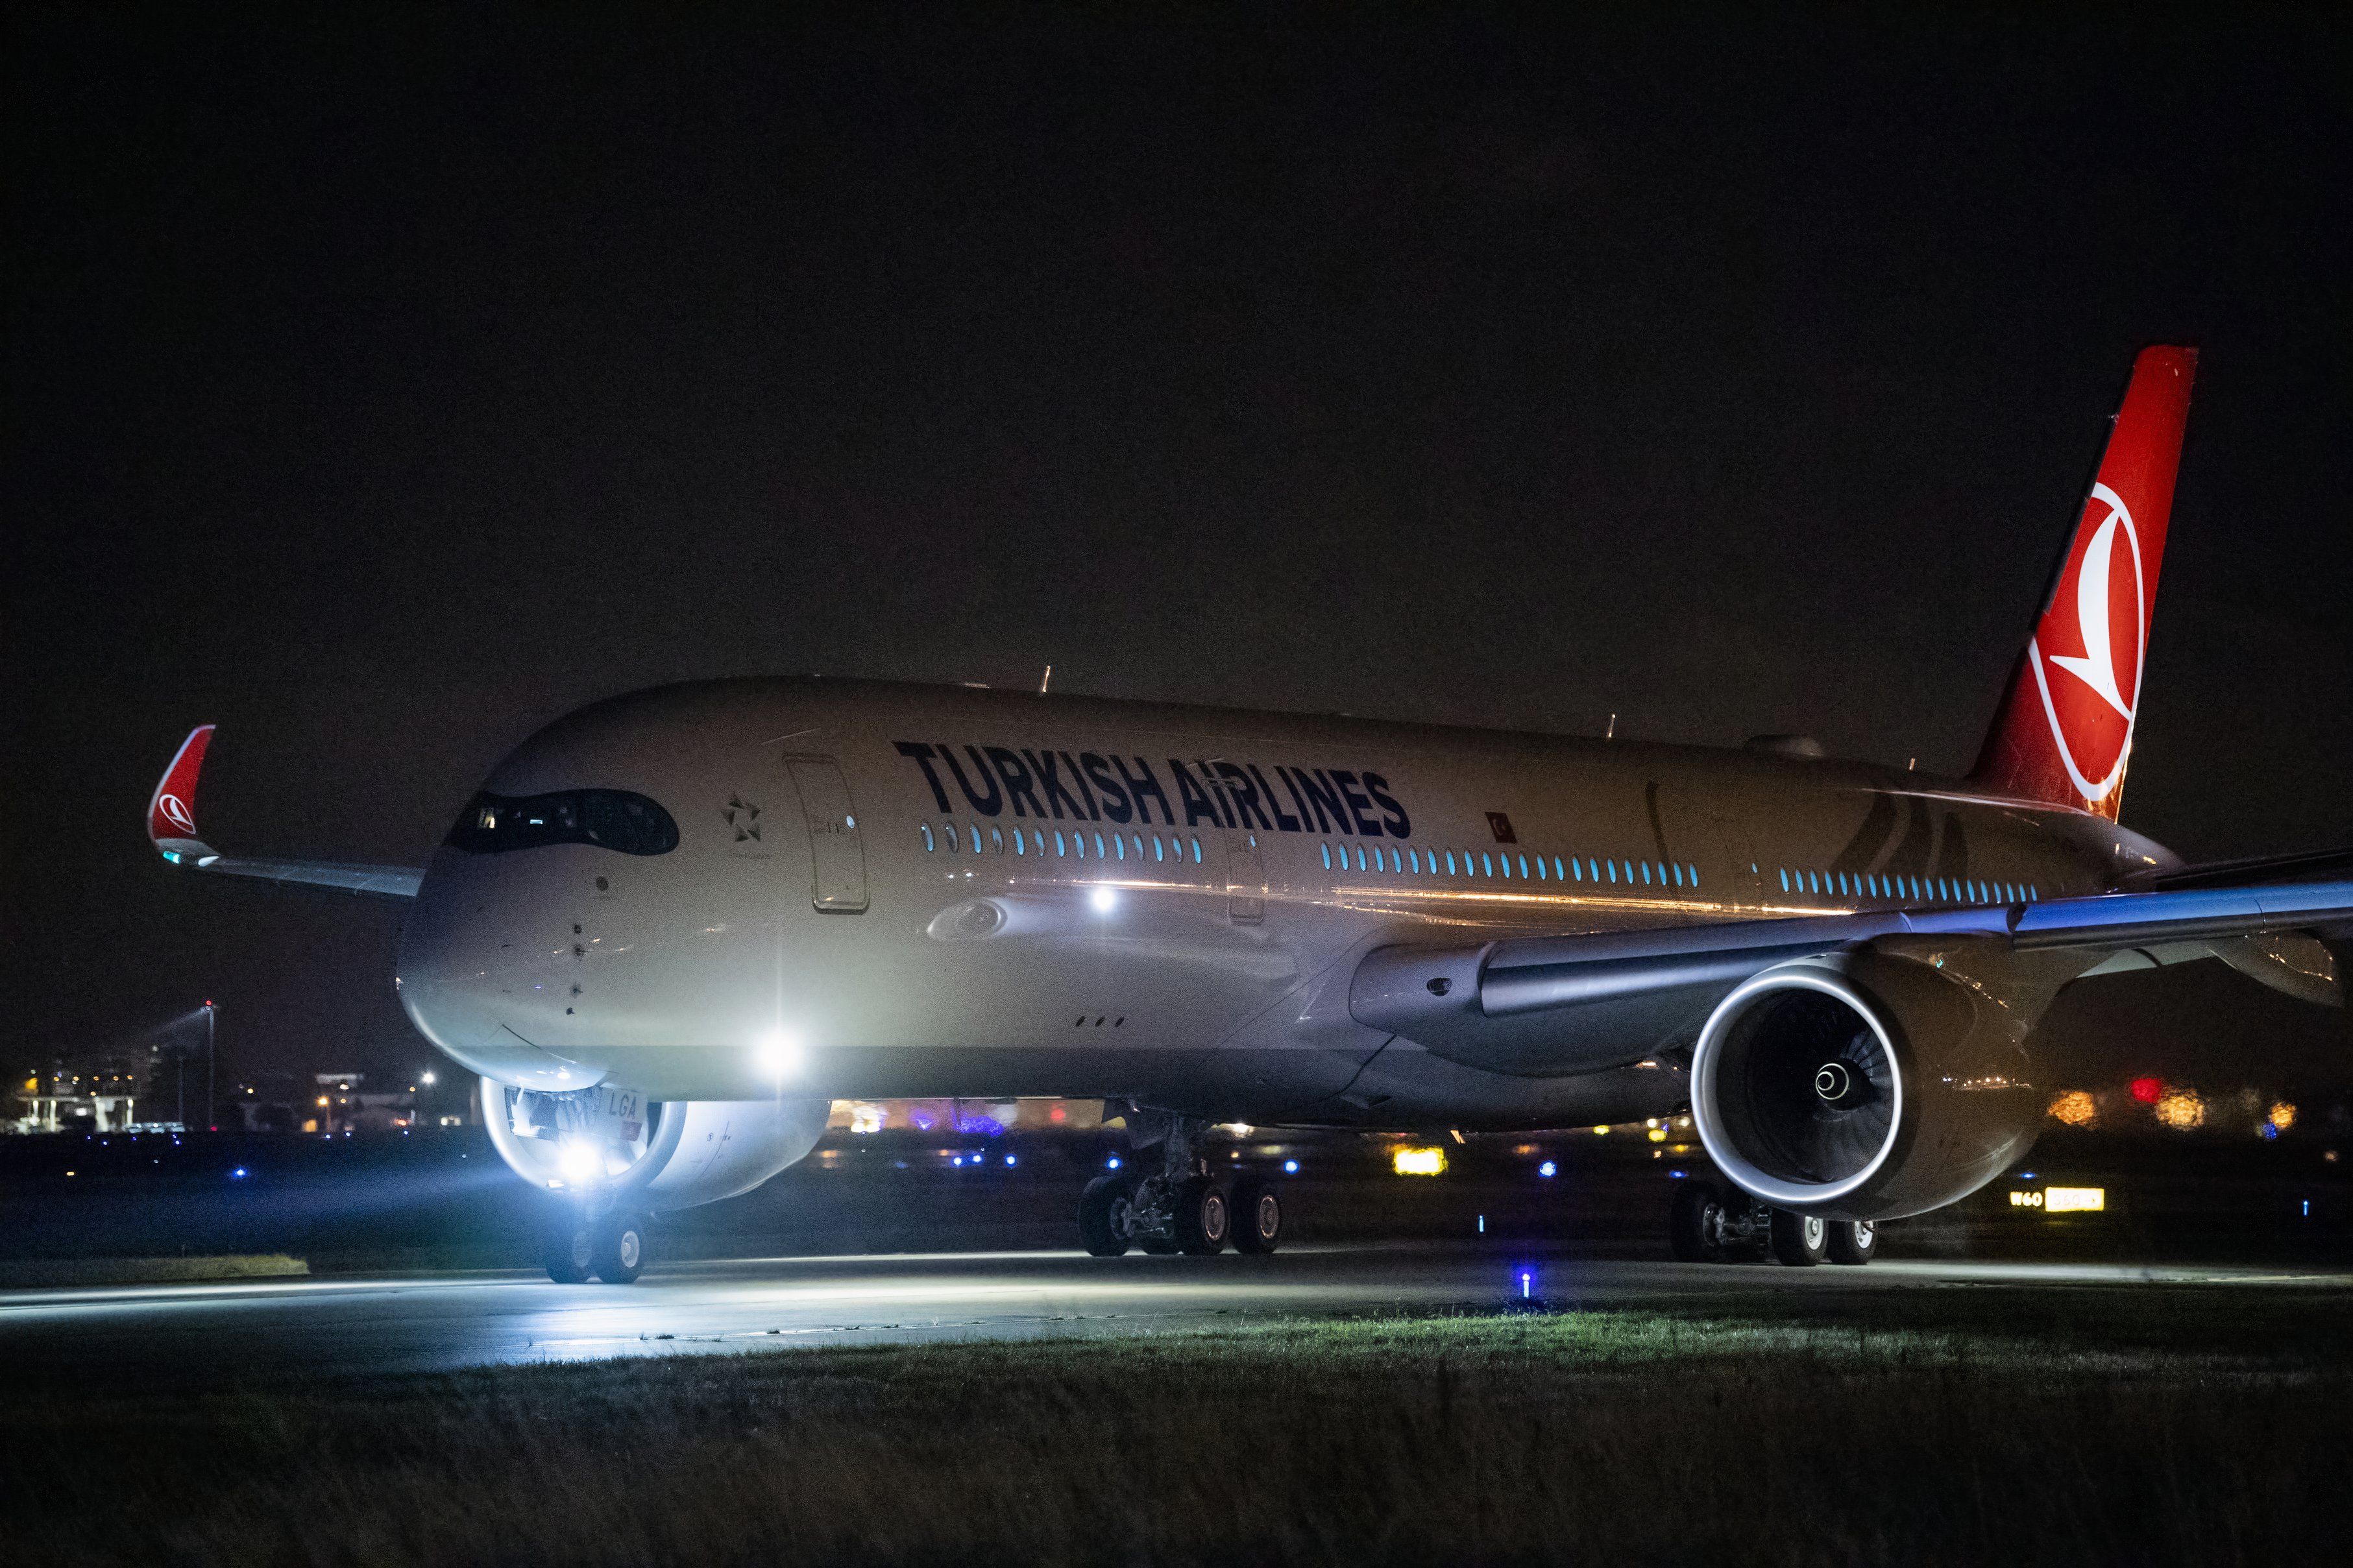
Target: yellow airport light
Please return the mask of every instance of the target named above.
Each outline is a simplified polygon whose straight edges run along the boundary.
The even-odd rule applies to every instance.
[[[2009,1204],[2012,1208],[2048,1214],[2105,1212],[2105,1189],[2098,1187],[2052,1186],[2042,1189],[2012,1189],[2009,1194]]]
[[[1392,1163],[1395,1173],[1401,1175],[1434,1176],[1443,1173],[1447,1165],[1446,1154],[1442,1148],[1433,1146],[1401,1147],[1395,1152]]]

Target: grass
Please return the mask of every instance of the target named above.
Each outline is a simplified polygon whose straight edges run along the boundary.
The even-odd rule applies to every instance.
[[[0,1288],[81,1288],[113,1285],[174,1284],[307,1276],[311,1270],[306,1260],[280,1253],[47,1259],[0,1260]]]
[[[490,1370],[394,1383],[122,1398],[0,1393],[0,1556],[25,1562],[419,1563],[1485,1563],[1609,1561],[1729,1563],[2219,1563],[2353,1558],[2341,1489],[2353,1447],[2353,1373],[2340,1343],[2347,1300],[2334,1292],[2150,1289],[2144,1292],[1884,1291],[1831,1319],[1769,1305],[1734,1318],[1632,1310],[1282,1322],[1153,1336],[831,1348]]]

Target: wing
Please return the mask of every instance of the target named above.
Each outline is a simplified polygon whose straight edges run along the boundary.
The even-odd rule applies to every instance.
[[[2333,954],[2306,933],[2337,934],[2353,921],[2353,880],[2253,881],[2234,885],[2182,887],[1994,906],[1882,910],[1574,936],[1510,940],[1455,948],[1386,947],[1366,954],[1352,977],[1349,1011],[1361,1023],[1402,1036],[1461,1064],[1534,1076],[1601,1069],[1688,1040],[1705,1013],[1743,981],[1774,964],[1878,942],[1916,937],[1974,938],[2006,946],[2012,956],[2072,951],[2083,961],[2071,976],[2212,957],[2304,1000],[2342,1003]],[[2295,857],[2300,870],[2323,858]]]
[[[195,814],[197,784],[215,727],[206,723],[191,731],[156,786],[146,815],[150,840],[167,862],[206,871],[246,877],[272,882],[404,901],[416,896],[423,873],[419,868],[332,862],[260,859],[220,855],[199,837]]]

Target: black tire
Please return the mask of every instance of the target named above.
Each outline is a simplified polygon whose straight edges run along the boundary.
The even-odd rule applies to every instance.
[[[639,1276],[647,1259],[648,1227],[643,1216],[621,1212],[609,1216],[597,1226],[592,1268],[597,1278],[607,1284],[632,1284]]]
[[[1090,1256],[1109,1258],[1124,1255],[1132,1244],[1126,1221],[1134,1184],[1123,1175],[1108,1174],[1095,1177],[1088,1183],[1080,1199],[1078,1219],[1082,1243]]]
[[[1830,1223],[1816,1215],[1810,1215],[1775,1207],[1771,1212],[1769,1226],[1770,1249],[1774,1257],[1787,1267],[1810,1267],[1822,1262],[1828,1249]]]
[[[1281,1243],[1283,1222],[1283,1210],[1280,1190],[1275,1184],[1259,1176],[1244,1176],[1234,1184],[1229,1200],[1233,1244],[1239,1252],[1254,1255],[1272,1254]]]
[[[1876,1228],[1873,1222],[1832,1222],[1829,1228],[1827,1253],[1829,1261],[1834,1264],[1857,1267],[1866,1265],[1875,1257],[1878,1242]]]
[[[1223,1251],[1230,1237],[1231,1212],[1227,1191],[1211,1177],[1198,1176],[1186,1180],[1178,1188],[1176,1224],[1177,1250],[1190,1256],[1208,1256]]]
[[[548,1228],[543,1251],[543,1262],[552,1281],[565,1284],[583,1284],[590,1278],[595,1263],[595,1236],[585,1218],[574,1216],[553,1223]]]
[[[1694,1178],[1677,1183],[1670,1216],[1670,1242],[1674,1258],[1685,1262],[1720,1262],[1725,1260],[1718,1226],[1723,1206],[1720,1194],[1713,1184]]]

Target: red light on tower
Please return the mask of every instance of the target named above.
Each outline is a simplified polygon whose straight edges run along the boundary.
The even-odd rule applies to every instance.
[[[2163,1079],[2154,1077],[2139,1077],[2130,1080],[2129,1092],[2135,1101],[2145,1104],[2155,1104],[2161,1099],[2165,1087]]]

